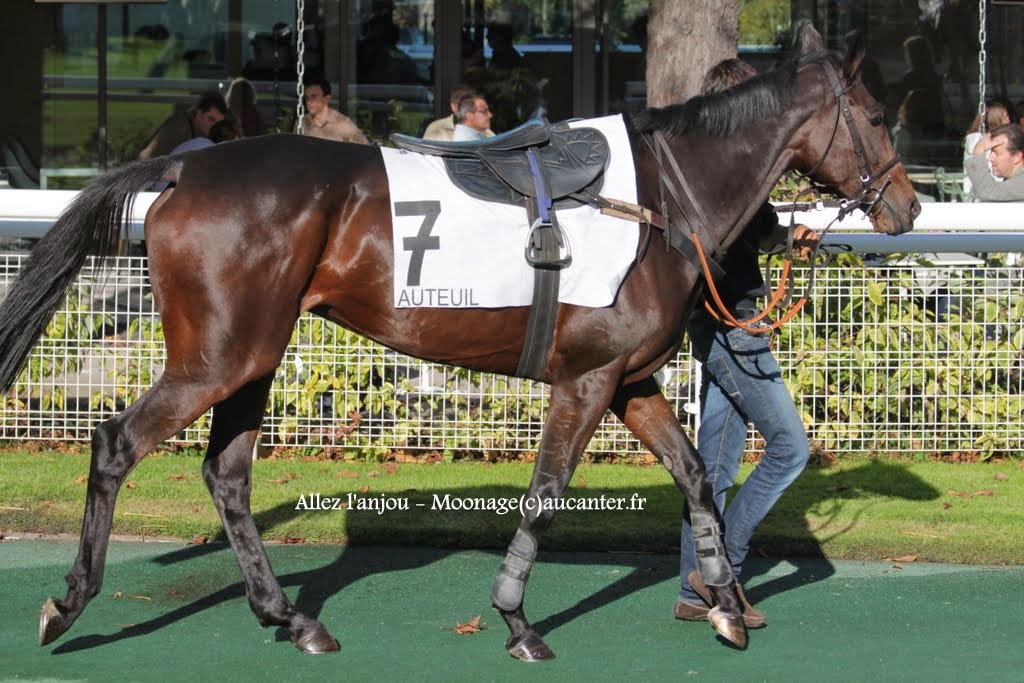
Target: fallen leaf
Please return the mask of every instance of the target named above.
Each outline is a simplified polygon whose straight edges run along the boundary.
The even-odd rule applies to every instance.
[[[947,538],[944,536],[924,533],[905,531],[899,531],[898,533],[902,535],[921,537],[942,539]]]
[[[948,495],[957,496],[965,498],[970,498],[972,494],[962,491],[951,491],[953,490],[947,492]]]
[[[838,492],[845,491],[849,489],[849,485],[840,483],[840,484],[831,485],[826,487],[826,491],[833,492]]]
[[[588,485],[583,475],[578,473],[576,485],[580,488],[587,488]]]
[[[908,563],[916,561],[918,556],[915,554],[909,554],[893,558],[893,561],[897,562]]]
[[[181,597],[181,594],[177,589],[173,589],[167,594],[171,597]]]
[[[363,493],[365,493],[369,491],[369,487],[367,486],[363,486],[358,489],[358,492]]]
[[[305,538],[297,537],[287,537],[279,541],[283,544],[303,544],[307,541]]]
[[[131,599],[147,601],[151,601],[151,597],[143,595],[129,595],[128,598]]]
[[[358,472],[343,470],[337,473],[334,477],[347,478],[358,478],[359,476]]]
[[[120,591],[116,591],[113,595],[114,600],[115,599],[120,599],[123,595],[124,594]]]
[[[902,571],[903,570],[903,566],[899,564],[896,564],[892,565],[892,567],[893,569]]]
[[[200,545],[208,543],[209,537],[206,535],[201,535],[196,537],[192,540],[187,543],[187,545]]]
[[[298,478],[298,475],[292,472],[286,472],[283,476],[277,479],[272,480],[268,480],[268,483],[284,483]]]
[[[137,488],[137,484],[133,481],[130,481],[125,484],[126,489],[133,490]]]
[[[170,480],[183,481],[188,481],[188,475],[184,474],[175,474],[168,477]]]
[[[75,478],[74,482],[78,484],[86,483],[88,480],[88,476],[87,474],[83,474],[76,478]]]
[[[952,504],[948,502],[944,502],[943,505],[943,509],[948,509],[952,507]]]
[[[985,489],[977,491],[972,495],[976,496],[995,496],[995,494],[992,490]]]
[[[483,630],[480,620],[480,616],[476,616],[466,623],[462,624],[458,624],[454,627],[454,631],[458,634],[462,635],[475,633]]]
[[[372,471],[367,472],[367,476],[370,477],[375,477],[379,476],[379,472],[375,470],[370,470]]]
[[[398,473],[399,469],[398,464],[394,463],[386,463],[383,467],[386,475],[394,475]]]
[[[999,472],[994,475],[994,479],[1001,481],[1005,481],[1009,478],[1006,474]]]

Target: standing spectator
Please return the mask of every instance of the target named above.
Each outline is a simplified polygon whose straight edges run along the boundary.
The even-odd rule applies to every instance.
[[[180,144],[197,137],[207,137],[212,126],[218,122],[224,120],[229,110],[223,97],[218,92],[210,92],[202,95],[195,105],[184,111],[178,111],[164,121],[144,148],[140,151],[138,158],[142,160],[167,155]]]
[[[965,161],[964,167],[973,185],[975,197],[981,201],[1024,201],[1024,152],[1024,129],[1017,123],[1008,123],[993,130],[984,136],[975,148],[976,153]],[[996,182],[998,177],[1003,182]]]
[[[478,94],[469,86],[461,83],[452,90],[449,103],[452,115],[445,116],[430,123],[424,131],[423,138],[428,140],[449,141],[453,139],[454,131],[457,120],[459,105],[463,98],[469,97],[476,98]],[[495,134],[489,128],[483,132],[486,137],[491,137]]]
[[[904,163],[917,163],[921,161],[918,156],[915,145],[924,137],[924,131],[920,122],[924,116],[921,112],[927,105],[928,96],[923,90],[912,90],[906,94],[897,111],[896,123],[890,132],[893,148],[900,156]]]
[[[718,322],[699,303],[688,324],[693,354],[702,364],[701,409],[698,452],[705,465],[722,526],[725,547],[734,577],[739,581],[754,531],[789,485],[797,478],[809,458],[809,446],[804,426],[766,337]],[[787,237],[771,204],[764,203],[720,262],[726,273],[719,286],[722,300],[738,320],[749,319],[757,312],[756,300],[766,294],[758,263],[758,247],[776,244]],[[683,519],[680,556],[681,588],[673,613],[678,620],[705,621],[714,601],[698,572],[697,550],[688,516]],[[700,94],[707,95],[725,90],[753,76],[757,72],[739,59],[727,59],[714,66],[705,77]],[[748,422],[752,422],[766,441],[761,460],[730,503],[726,506],[727,493],[737,478],[747,436]],[[806,259],[818,237],[804,225],[797,225],[794,237],[797,254]],[[765,615],[749,604],[741,587],[737,586],[744,608],[743,618],[748,629],[766,625]]]
[[[860,78],[871,95],[875,100],[884,106],[886,102],[888,93],[887,86],[879,63],[870,57],[865,56],[861,63],[860,70]],[[847,33],[844,37],[844,42],[847,54],[854,54],[865,47],[866,40],[863,31],[856,29]]]
[[[255,88],[249,80],[240,77],[233,80],[229,86],[226,96],[227,104],[236,121],[240,124],[243,137],[252,137],[264,134],[266,132],[263,120],[258,108]]]
[[[908,122],[911,127],[918,129],[923,137],[930,139],[941,138],[945,133],[943,78],[936,70],[930,44],[924,36],[916,35],[907,38],[903,44],[904,59],[907,67],[901,79],[888,88],[901,104],[914,91],[919,91],[914,96],[920,102],[919,106],[914,107]]]
[[[489,130],[492,115],[486,100],[482,97],[470,95],[462,98],[459,103],[452,141],[466,141],[481,140],[487,138],[485,131]]]
[[[305,85],[305,105],[307,111],[302,120],[303,127],[302,131],[303,135],[343,142],[370,144],[363,133],[350,118],[330,107],[331,86],[327,80],[322,81],[311,81]]]

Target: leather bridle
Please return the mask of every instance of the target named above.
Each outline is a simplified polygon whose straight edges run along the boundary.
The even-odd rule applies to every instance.
[[[810,171],[798,174],[817,186],[811,177],[820,167],[828,155],[835,140],[838,129],[840,113],[844,117],[859,168],[861,188],[853,197],[840,199],[838,218],[840,222],[846,215],[859,208],[867,215],[871,215],[884,199],[884,193],[891,183],[891,175],[886,177],[881,187],[877,188],[873,185],[902,160],[895,151],[893,157],[881,166],[876,172],[872,173],[866,157],[864,145],[849,104],[848,92],[857,84],[856,80],[844,88],[832,63],[827,60],[819,63],[825,72],[837,103],[835,120],[829,140],[824,152]]]
[[[777,291],[772,295],[765,311],[750,320],[737,320],[723,303],[717,289],[712,271],[721,272],[721,267],[705,254],[700,234],[704,233],[705,240],[710,241],[703,227],[708,221],[660,131],[652,133],[654,145],[644,135],[643,140],[652,152],[660,173],[662,191],[667,190],[683,217],[687,214],[676,188],[681,189],[698,220],[685,221],[696,249],[700,266],[712,301],[705,301],[705,307],[716,318],[728,326],[737,327],[755,334],[774,330],[792,318],[806,302],[809,292],[792,304],[789,310],[771,324],[760,322],[778,303],[790,304],[785,284],[788,279],[790,292],[792,288],[791,256],[794,224],[791,220],[783,271]],[[800,174],[817,187],[810,177],[819,169],[831,150],[836,138],[840,114],[844,117],[859,168],[861,188],[853,197],[840,200],[836,220],[840,221],[858,207],[870,216],[884,200],[884,193],[893,180],[886,174],[901,161],[897,152],[875,172],[871,172],[860,133],[850,108],[848,92],[857,84],[857,80],[844,88],[831,61],[816,62],[825,71],[836,101],[836,116],[828,143],[824,152],[809,172]],[[668,236],[671,232],[664,200],[661,215],[648,211],[648,222],[663,228]],[[663,154],[672,170],[671,176],[662,161]],[[873,185],[885,175],[881,188]],[[811,284],[814,279],[812,265]],[[677,183],[671,182],[673,175]]]

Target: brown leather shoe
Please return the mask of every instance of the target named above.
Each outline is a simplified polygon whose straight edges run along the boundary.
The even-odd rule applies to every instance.
[[[674,617],[679,620],[696,621],[707,621],[710,608],[704,605],[690,603],[679,599],[675,605],[673,611]]]
[[[742,585],[737,584],[737,590],[744,609],[743,615],[745,626],[750,629],[763,627],[767,624],[765,614],[752,606],[747,599],[743,590]],[[693,570],[688,576],[687,579],[690,585],[699,596],[710,606],[714,606],[714,599],[706,585],[703,582],[697,570]]]

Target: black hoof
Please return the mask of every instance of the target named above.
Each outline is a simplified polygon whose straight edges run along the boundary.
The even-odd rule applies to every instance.
[[[555,654],[535,631],[531,630],[522,635],[510,637],[506,643],[506,649],[511,656],[522,661],[530,662],[551,660],[555,658]]]
[[[307,654],[323,654],[340,651],[340,646],[337,640],[321,625],[316,625],[318,626],[299,638],[292,637],[292,641],[298,649]]]
[[[65,616],[57,605],[55,599],[51,597],[44,604],[40,613],[39,630],[39,645],[44,646],[53,642],[66,632],[71,624],[66,620]]]
[[[729,614],[717,605],[708,612],[708,620],[718,634],[729,643],[739,649],[746,649],[748,642],[747,631],[742,614]]]

